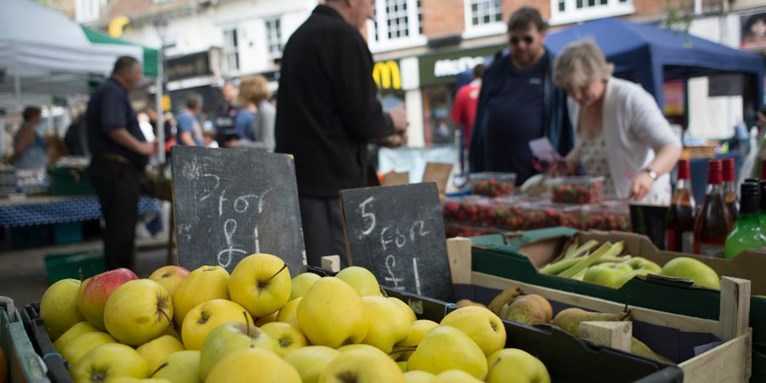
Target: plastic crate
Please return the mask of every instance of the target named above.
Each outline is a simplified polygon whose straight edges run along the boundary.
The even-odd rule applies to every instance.
[[[84,168],[57,167],[48,170],[48,174],[50,178],[50,184],[48,188],[48,194],[59,196],[84,195],[96,194],[89,176]]]
[[[106,271],[104,256],[101,251],[82,251],[80,252],[54,254],[49,254],[45,256],[44,261],[46,271],[47,281],[49,285],[54,283],[59,280],[67,278],[84,279],[89,277]]]
[[[35,226],[12,227],[10,229],[10,240],[12,249],[25,249],[45,246],[49,244],[49,239],[50,235],[48,226],[44,225],[33,225]]]
[[[35,303],[36,304],[26,305],[21,313],[21,319],[34,347],[34,351],[39,355],[43,356],[43,360],[47,369],[48,381],[56,383],[74,383],[68,372],[67,362],[59,352],[55,349],[42,320],[39,314],[39,304]]]
[[[11,299],[7,297],[0,296],[0,345],[8,360],[9,382],[13,383],[32,382],[42,382],[40,383],[52,382],[47,377],[47,369],[42,359],[35,350],[31,341],[26,332],[20,316]]]
[[[82,242],[83,238],[82,226],[80,222],[72,222],[68,223],[58,223],[53,225],[53,244],[66,244],[77,243]]]

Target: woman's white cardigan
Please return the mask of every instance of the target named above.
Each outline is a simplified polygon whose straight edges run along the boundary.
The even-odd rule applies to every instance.
[[[618,198],[627,198],[630,194],[630,188],[635,177],[652,162],[656,151],[665,145],[672,144],[681,147],[680,138],[673,132],[652,96],[637,84],[613,77],[608,80],[604,97],[602,121],[602,133],[604,137],[608,159],[609,170]],[[671,197],[667,192],[670,188],[670,174],[664,174],[655,181],[650,192],[643,200],[652,201],[652,196],[656,196],[654,200],[662,204],[669,204]],[[576,129],[579,121],[580,106],[570,97],[568,101],[570,117]]]

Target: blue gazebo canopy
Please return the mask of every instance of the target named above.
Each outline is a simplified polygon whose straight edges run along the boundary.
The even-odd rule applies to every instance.
[[[639,83],[654,96],[659,105],[663,105],[663,82],[667,80],[684,79],[723,73],[742,73],[752,75],[755,85],[755,99],[759,105],[763,103],[763,86],[764,56],[742,51],[679,31],[670,30],[647,24],[641,24],[619,19],[610,18],[593,21],[552,33],[548,34],[545,44],[553,51],[558,53],[569,43],[586,38],[594,39],[604,53],[608,61],[615,65],[615,72],[622,77],[626,76]]]

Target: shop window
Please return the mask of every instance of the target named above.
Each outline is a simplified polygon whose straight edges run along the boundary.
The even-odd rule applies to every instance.
[[[502,4],[501,0],[468,0],[464,2],[465,8],[464,12],[465,16],[465,28],[464,37],[468,38],[488,35],[501,34],[505,32],[506,26],[502,19]]]
[[[579,22],[594,19],[632,14],[636,11],[631,0],[551,0],[552,15],[549,21],[552,25]]]
[[[274,19],[268,20],[265,21],[267,45],[269,54],[272,59],[276,59],[281,58],[282,55],[283,45],[281,27],[281,21],[278,17]]]
[[[422,34],[422,0],[383,0],[375,2],[375,21],[369,21],[367,27],[370,47],[373,52],[377,52],[423,45],[426,41]]]
[[[454,143],[455,135],[455,126],[449,117],[456,89],[454,84],[427,87],[423,89],[423,108],[424,130],[424,140],[427,145],[448,145]]]
[[[228,72],[237,72],[239,69],[239,40],[237,30],[236,28],[223,30],[224,38],[223,50],[224,54],[224,65]]]

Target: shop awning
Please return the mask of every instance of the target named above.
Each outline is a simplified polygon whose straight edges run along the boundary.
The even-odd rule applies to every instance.
[[[98,44],[128,45],[141,47],[142,51],[144,76],[149,77],[156,77],[158,73],[159,53],[157,49],[150,48],[120,39],[112,37],[105,33],[87,26],[81,25],[81,27],[87,38],[91,43]]]

